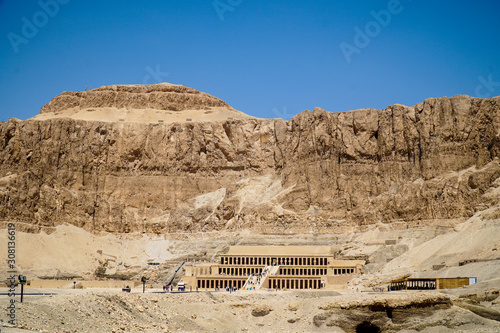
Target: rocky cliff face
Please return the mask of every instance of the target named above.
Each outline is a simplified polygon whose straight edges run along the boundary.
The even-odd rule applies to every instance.
[[[381,223],[405,222],[412,225],[454,219],[462,220],[485,208],[498,204],[498,197],[485,195],[500,174],[500,97],[485,99],[457,96],[450,98],[433,98],[413,106],[394,105],[382,110],[366,109],[332,114],[319,108],[301,113],[289,121],[278,119],[231,119],[210,122],[166,123],[101,122],[59,118],[20,121],[15,119],[0,124],[0,220],[25,222],[24,230],[34,232],[69,223],[91,231],[163,233],[250,229],[255,232],[340,232],[349,227]],[[189,88],[175,88],[165,85],[161,87],[116,86],[99,88],[96,92],[64,93],[42,108],[42,112],[56,113],[65,109],[85,105],[86,95],[110,92],[115,96],[112,101],[104,98],[93,106],[123,106],[129,103],[156,103],[147,91],[167,88],[166,94],[177,94],[172,101],[165,95],[162,103],[172,110],[201,109],[207,105],[229,106],[216,98]],[[133,101],[121,101],[121,90],[132,97]],[[148,102],[135,95],[148,94]]]
[[[176,111],[195,109],[207,109],[211,107],[225,107],[230,108],[228,104],[221,100],[213,96],[185,86],[165,83],[151,85],[121,85],[105,86],[87,91],[79,92],[66,91],[52,99],[49,103],[42,107],[41,113],[55,113],[73,108],[81,109],[88,108],[97,108],[110,107],[136,109],[144,109],[148,108],[152,109]]]

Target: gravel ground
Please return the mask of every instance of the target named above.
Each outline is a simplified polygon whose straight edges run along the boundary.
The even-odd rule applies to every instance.
[[[463,307],[454,304],[458,296],[434,292],[354,293],[346,293],[307,291],[256,292],[242,291],[230,294],[225,292],[161,293],[126,293],[116,290],[59,290],[56,295],[26,296],[24,303],[16,303],[16,316],[18,328],[47,332],[237,332],[356,332],[356,326],[364,323],[380,327],[383,331],[428,332],[500,332],[500,322],[474,313]],[[488,313],[495,313],[496,300],[488,299]],[[5,309],[9,300],[6,296],[0,296],[0,307]],[[2,332],[21,332],[25,331],[3,327]],[[4,310],[0,317],[4,324],[8,319]]]

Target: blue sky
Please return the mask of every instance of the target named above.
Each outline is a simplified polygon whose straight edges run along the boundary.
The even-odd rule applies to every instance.
[[[333,112],[369,107],[382,108],[395,103],[413,105],[427,98],[465,94],[481,97],[500,96],[500,1],[435,1],[387,0],[383,1],[325,0],[298,1],[292,0],[152,0],[144,1],[114,0],[99,1],[61,0],[0,0],[0,117],[6,120],[12,117],[26,119],[39,113],[40,107],[61,92],[105,85],[168,82],[186,85],[221,98],[237,109],[257,117],[288,119],[296,113],[318,106]]]

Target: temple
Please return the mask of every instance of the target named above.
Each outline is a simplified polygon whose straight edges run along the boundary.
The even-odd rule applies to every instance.
[[[360,268],[366,263],[362,260],[335,260],[333,248],[328,246],[232,246],[226,254],[221,255],[217,263],[205,263],[186,267],[186,273],[182,281],[192,288],[204,289],[223,289],[227,287],[247,290],[270,289],[326,289],[330,290],[345,289],[352,278],[360,274]]]

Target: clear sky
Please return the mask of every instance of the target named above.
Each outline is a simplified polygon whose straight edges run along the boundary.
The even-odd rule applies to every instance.
[[[0,0],[0,117],[6,120],[12,117],[24,119],[34,116],[54,96],[68,90],[76,91],[105,85],[167,82],[186,85],[221,98],[237,109],[257,117],[290,119],[294,114],[318,106],[333,112],[369,107],[382,108],[395,103],[413,105],[427,98],[465,94],[481,97],[500,96],[500,0],[457,1],[398,0],[368,1],[342,0],[149,0],[145,1],[115,0]]]

